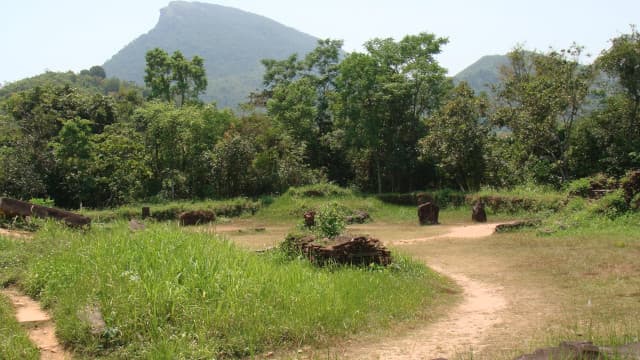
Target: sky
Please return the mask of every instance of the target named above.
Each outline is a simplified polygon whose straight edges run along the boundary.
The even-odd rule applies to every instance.
[[[441,65],[448,69],[450,75],[454,75],[485,55],[504,54],[520,43],[530,50],[546,51],[551,47],[558,49],[566,48],[575,42],[593,56],[583,60],[588,63],[610,45],[610,39],[630,31],[630,24],[640,25],[640,0],[567,0],[538,0],[534,1],[500,0],[467,1],[453,0],[294,0],[200,0],[206,2],[233,7],[268,17],[290,27],[320,38],[343,39],[345,51],[362,51],[362,44],[369,39],[391,37],[397,40],[408,34],[428,32],[450,39],[438,58]],[[160,9],[169,4],[168,0],[0,0],[0,83],[11,82],[47,71],[78,71],[103,63],[134,39],[152,29],[158,21]]]

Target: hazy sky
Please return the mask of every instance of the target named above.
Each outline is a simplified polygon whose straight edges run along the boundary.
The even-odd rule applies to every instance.
[[[453,75],[484,55],[504,54],[520,42],[530,49],[545,50],[550,46],[557,48],[568,47],[573,41],[585,46],[587,51],[595,55],[609,46],[609,39],[630,31],[629,24],[640,24],[640,0],[583,0],[579,1],[545,0],[530,1],[504,0],[461,1],[455,0],[314,0],[202,0],[207,2],[234,7],[265,16],[317,37],[343,39],[347,51],[360,50],[363,42],[375,37],[392,37],[398,39],[407,34],[414,34],[425,31],[448,37],[450,42],[439,57],[440,62]],[[0,0],[0,82],[13,81],[49,70],[56,71],[79,70],[102,64],[119,50],[140,35],[150,30],[158,21],[159,9],[169,4],[167,0]]]

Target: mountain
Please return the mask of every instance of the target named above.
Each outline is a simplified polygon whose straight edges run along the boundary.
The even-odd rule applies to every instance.
[[[260,87],[264,69],[259,60],[266,58],[283,59],[296,52],[302,56],[315,48],[318,39],[270,19],[234,8],[196,2],[174,1],[160,11],[160,17],[156,26],[147,33],[137,38],[103,64],[107,75],[144,85],[145,54],[149,50],[159,47],[170,53],[179,50],[188,58],[198,55],[204,58],[209,87],[202,99],[208,102],[212,100],[222,107],[234,107],[246,100],[249,93]]]
[[[499,68],[509,64],[509,58],[505,55],[490,55],[482,57],[474,63],[455,75],[453,79],[456,84],[462,81],[466,81],[478,94],[482,91],[490,92],[490,85],[495,84],[499,82]]]

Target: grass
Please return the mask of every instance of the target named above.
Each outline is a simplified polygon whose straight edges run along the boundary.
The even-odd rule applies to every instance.
[[[0,359],[23,359],[27,360],[31,359],[36,360],[40,357],[38,349],[33,346],[26,333],[16,321],[14,317],[13,308],[8,300],[4,296],[0,295]]]
[[[141,209],[144,205],[150,207],[151,213],[151,218],[160,221],[175,220],[181,212],[195,210],[210,210],[215,212],[218,216],[229,217],[235,217],[248,214],[253,214],[259,210],[262,205],[261,201],[256,201],[246,198],[236,198],[224,200],[205,200],[183,201],[176,201],[158,204],[159,203],[145,203],[133,204],[111,209],[85,209],[79,213],[91,217],[94,222],[109,222],[119,220],[128,220],[141,217]]]
[[[78,232],[49,224],[44,227],[33,241],[42,250],[29,261],[28,268],[21,283],[29,294],[38,298],[53,311],[59,337],[66,345],[87,356],[104,355],[111,358],[211,358],[247,356],[272,349],[329,342],[333,337],[388,327],[400,321],[413,318],[426,309],[448,284],[445,280],[421,265],[402,257],[390,268],[316,268],[302,260],[287,260],[277,253],[260,255],[241,250],[231,243],[206,234],[182,231],[173,224],[149,225],[145,231],[132,233],[124,223],[114,223],[85,232]],[[101,334],[93,335],[77,313],[89,306],[99,308],[108,326]]]

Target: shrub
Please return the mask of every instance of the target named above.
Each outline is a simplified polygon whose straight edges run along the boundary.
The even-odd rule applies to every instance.
[[[46,198],[31,198],[28,202],[33,203],[31,204],[39,205],[47,207],[54,207],[55,205],[54,200],[48,197]]]
[[[344,208],[335,202],[331,202],[321,207],[318,212],[315,219],[316,221],[316,225],[315,229],[318,234],[318,236],[331,238],[340,235],[346,227],[346,223],[345,218],[347,214]]]
[[[620,188],[602,197],[598,202],[594,209],[595,213],[603,214],[608,217],[613,218],[618,216],[625,212],[629,209],[627,202],[626,203],[624,193]]]
[[[585,198],[589,197],[591,188],[591,180],[588,178],[581,178],[570,182],[567,186],[567,191],[570,196],[577,196]]]
[[[345,196],[352,195],[352,191],[338,186],[334,184],[328,183],[320,183],[316,184],[299,187],[291,187],[288,192],[293,197],[322,197],[341,196]]]

